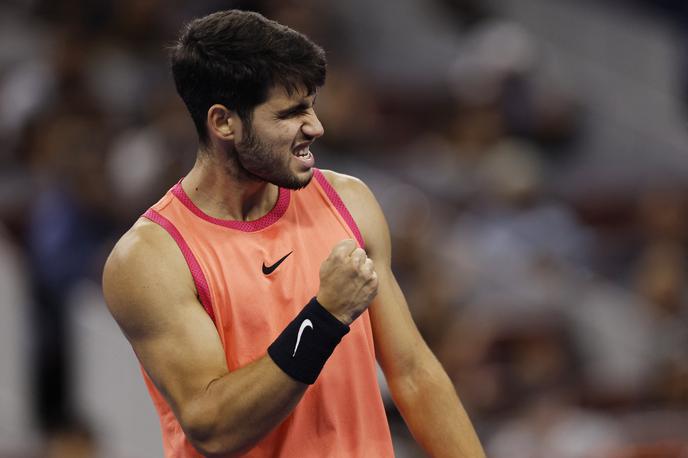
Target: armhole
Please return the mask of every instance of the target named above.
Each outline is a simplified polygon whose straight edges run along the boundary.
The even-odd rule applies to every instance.
[[[318,183],[332,204],[349,227],[354,235],[360,246],[360,247],[365,249],[365,242],[359,229],[354,219],[337,192],[324,175],[319,169],[314,169],[314,175]]]
[[[204,274],[195,256],[181,234],[172,222],[153,209],[148,209],[142,216],[159,225],[172,237],[181,251],[189,268],[201,303],[213,322],[215,323],[215,318],[210,297],[209,287]]]

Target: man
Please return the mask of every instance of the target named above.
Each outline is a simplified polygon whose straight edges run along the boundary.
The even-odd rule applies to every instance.
[[[201,141],[194,168],[135,224],[116,245],[105,266],[103,284],[107,304],[137,354],[162,425],[165,454],[169,457],[224,456],[277,457],[386,457],[394,454],[376,379],[375,357],[380,362],[398,407],[418,442],[434,457],[483,457],[481,446],[445,372],[420,337],[390,268],[390,242],[387,226],[379,206],[366,186],[354,178],[315,169],[310,145],[325,132],[314,112],[316,92],[325,80],[325,53],[301,34],[254,13],[227,10],[188,23],[171,55],[176,88],[189,109]]]

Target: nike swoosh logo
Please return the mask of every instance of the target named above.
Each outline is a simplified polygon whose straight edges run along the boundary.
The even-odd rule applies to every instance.
[[[305,319],[301,324],[298,332],[296,344],[293,352],[292,357],[294,357],[300,342],[302,334],[304,331],[306,327],[311,327],[309,328],[313,329],[313,325],[310,319]]]
[[[289,255],[293,253],[293,251],[291,251],[276,262],[270,266],[266,266],[264,262],[262,265],[262,270],[263,274],[268,275],[274,271]]]

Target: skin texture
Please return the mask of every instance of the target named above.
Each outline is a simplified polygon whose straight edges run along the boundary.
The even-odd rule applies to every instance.
[[[411,316],[405,299],[391,270],[391,244],[387,223],[376,199],[364,183],[355,178],[324,170],[326,177],[337,191],[357,223],[365,241],[367,254],[373,261],[378,277],[378,294],[369,307],[377,359],[384,373],[394,400],[415,439],[431,457],[484,457],[484,453],[473,427],[446,373],[422,338]]]
[[[120,239],[106,263],[103,276],[103,289],[108,307],[131,344],[146,371],[170,405],[190,441],[205,456],[226,456],[250,448],[283,420],[300,400],[308,386],[289,378],[267,355],[230,374],[226,365],[224,352],[213,324],[199,302],[191,274],[175,242],[161,227],[142,218]],[[343,323],[352,323],[369,305],[377,354],[395,400],[416,439],[432,457],[484,457],[480,444],[445,372],[424,343],[413,323],[403,296],[390,269],[391,254],[388,228],[376,200],[360,180],[326,171],[326,177],[338,191],[360,227],[366,243],[366,252],[349,239],[338,243],[320,269],[321,286],[317,296],[322,305]],[[266,102],[255,108],[250,125],[243,123],[237,114],[218,104],[209,108],[207,122],[210,146],[199,153],[196,164],[181,184],[192,200],[206,213],[219,218],[253,221],[269,211],[277,199],[278,186],[302,187],[312,179],[312,168],[294,155],[324,133],[313,107],[315,95],[272,90]]]
[[[297,190],[307,185],[310,179],[301,178],[291,173],[288,162],[287,157],[277,151],[273,151],[271,144],[264,141],[256,135],[251,123],[244,122],[246,129],[246,134],[241,142],[237,142],[235,146],[236,162],[246,176],[258,181],[267,181],[280,187]]]
[[[267,102],[257,107],[251,119],[246,122],[238,118],[235,114],[227,113],[223,107],[218,105],[213,106],[222,114],[212,113],[221,116],[219,122],[224,122],[224,116],[229,116],[227,122],[231,127],[235,127],[240,136],[232,148],[227,149],[228,166],[226,170],[243,182],[251,182],[263,184],[267,182],[277,186],[292,189],[298,189],[308,184],[313,175],[310,167],[305,167],[290,154],[286,154],[287,149],[293,151],[302,147],[307,147],[325,132],[314,111],[316,94],[290,94],[283,90],[273,88],[269,93]],[[217,130],[224,129],[228,125],[219,125]],[[299,125],[305,125],[306,129],[300,129]]]

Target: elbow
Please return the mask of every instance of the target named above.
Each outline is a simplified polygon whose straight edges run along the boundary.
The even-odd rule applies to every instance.
[[[216,413],[213,410],[213,406],[200,406],[198,402],[197,404],[186,407],[181,413],[178,418],[181,426],[188,440],[195,449],[202,455],[210,458],[221,457],[225,458],[234,456],[246,450],[247,444],[243,443],[237,435],[219,430]]]
[[[219,442],[200,441],[196,441],[189,439],[190,442],[196,451],[203,456],[209,458],[231,458],[239,456],[240,451],[233,450],[230,448],[223,447]]]
[[[197,451],[204,456],[212,457],[221,455],[225,451],[218,437],[213,419],[213,414],[197,404],[186,406],[178,415],[179,422],[188,440]]]
[[[453,390],[453,385],[446,373],[436,359],[432,358],[422,363],[416,364],[405,369],[405,370],[395,374],[388,378],[388,383],[393,396],[396,400],[399,397],[409,397],[413,398],[424,393],[443,387],[451,387]]]
[[[200,432],[187,426],[184,426],[185,433],[188,440],[195,450],[203,456],[211,458],[232,456],[233,450],[221,441],[210,435],[204,432]]]

